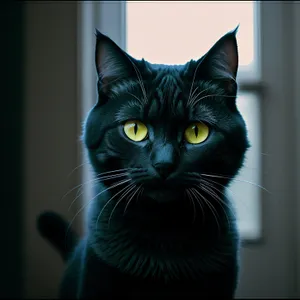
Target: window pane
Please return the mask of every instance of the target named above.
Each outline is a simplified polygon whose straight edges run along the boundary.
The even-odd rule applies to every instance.
[[[253,71],[255,54],[254,47],[254,1],[235,2],[185,1],[163,2],[159,1],[153,2],[139,2],[127,1],[127,50],[133,57],[140,58],[144,57],[151,62],[155,63],[176,64],[183,64],[192,59],[199,59],[220,37],[240,24],[239,30],[237,36],[238,40],[241,71]]]
[[[237,211],[238,225],[243,237],[249,239],[259,238],[261,233],[260,202],[260,197],[262,190],[256,185],[260,185],[261,148],[260,141],[260,128],[259,97],[252,93],[245,93],[241,92],[237,98],[237,106],[245,121],[248,131],[248,136],[251,146],[247,153],[244,167],[231,185],[228,194],[234,202]]]

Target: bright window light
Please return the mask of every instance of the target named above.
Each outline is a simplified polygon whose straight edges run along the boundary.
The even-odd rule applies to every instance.
[[[246,93],[240,92],[237,98],[237,105],[239,110],[243,116],[248,130],[248,136],[251,146],[250,150],[247,152],[244,167],[229,188],[229,192],[228,194],[234,202],[236,208],[238,220],[238,224],[240,231],[245,239],[256,239],[260,237],[261,233],[260,196],[262,192],[261,188],[259,186],[261,174],[261,159],[260,130],[260,124],[259,103],[260,99],[255,93]]]
[[[255,53],[257,45],[255,33],[255,1],[233,2],[210,2],[168,1],[144,2],[128,1],[126,9],[127,29],[127,37],[126,44],[128,53],[137,59],[144,58],[152,63],[173,64],[183,64],[192,59],[199,59],[222,35],[240,25],[237,36],[239,49],[239,60],[240,66],[239,73],[244,73],[244,82],[256,73],[258,63]],[[255,93],[240,93],[237,100],[239,109],[243,115],[248,128],[250,141],[252,146],[247,155],[245,166],[231,186],[229,193],[237,209],[238,225],[243,238],[248,239],[254,239],[259,237],[261,228],[260,217],[260,190],[255,184],[259,185],[260,179],[260,165],[261,151],[260,147],[259,98]]]
[[[165,2],[161,1],[151,2],[143,2],[127,1],[127,50],[133,57],[140,58],[145,57],[151,62],[155,63],[176,64],[183,64],[192,59],[198,59],[224,34],[240,25],[237,36],[239,44],[240,66],[242,67],[252,68],[254,59],[254,5],[252,1],[236,2],[183,1]]]

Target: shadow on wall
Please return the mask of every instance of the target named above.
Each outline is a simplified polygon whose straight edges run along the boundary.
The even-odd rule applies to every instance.
[[[18,237],[18,242],[14,242],[19,256],[22,254],[22,258],[16,262],[20,265],[14,267],[13,274],[19,273],[21,262],[23,267],[23,276],[19,278],[19,285],[23,284],[23,298],[53,298],[57,296],[57,291],[64,266],[60,257],[48,243],[40,237],[36,229],[36,217],[44,210],[53,210],[64,215],[69,219],[77,210],[76,205],[68,214],[68,207],[73,199],[67,197],[61,201],[61,197],[79,182],[79,172],[74,172],[68,179],[68,175],[78,164],[80,155],[78,142],[80,122],[78,118],[79,112],[77,101],[77,10],[78,2],[32,2],[17,5],[22,15],[21,21],[15,16],[18,22],[17,32],[23,35],[23,51],[14,57],[24,57],[23,84],[24,114],[22,123],[18,123],[18,130],[23,132],[23,142],[22,153],[24,169],[19,171],[19,179],[23,175],[23,195],[17,195],[20,203],[17,209],[17,215],[21,216],[16,232]],[[7,261],[11,266],[12,259]],[[21,296],[21,291],[20,293],[12,296]],[[16,214],[12,213],[6,214],[11,216]],[[21,196],[23,203],[21,207]]]

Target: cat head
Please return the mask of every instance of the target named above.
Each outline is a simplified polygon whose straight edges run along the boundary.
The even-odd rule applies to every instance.
[[[231,177],[236,175],[242,165],[248,145],[245,123],[236,106],[238,58],[236,29],[222,36],[200,60],[192,60],[183,65],[158,65],[142,60],[135,59],[116,45],[110,38],[96,31],[96,42],[95,61],[98,78],[98,101],[89,114],[84,127],[84,142],[88,150],[90,160],[96,175],[109,174],[112,182],[108,180],[106,184],[118,183],[143,188],[143,194],[157,201],[164,201],[175,198],[189,189],[198,188],[200,179],[207,180],[212,179],[227,184]],[[207,177],[214,175],[225,176],[213,178]]]

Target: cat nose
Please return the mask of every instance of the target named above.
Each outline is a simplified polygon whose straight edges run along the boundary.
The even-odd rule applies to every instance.
[[[170,163],[158,163],[154,165],[154,167],[162,179],[166,179],[174,170],[175,168],[174,164]]]

